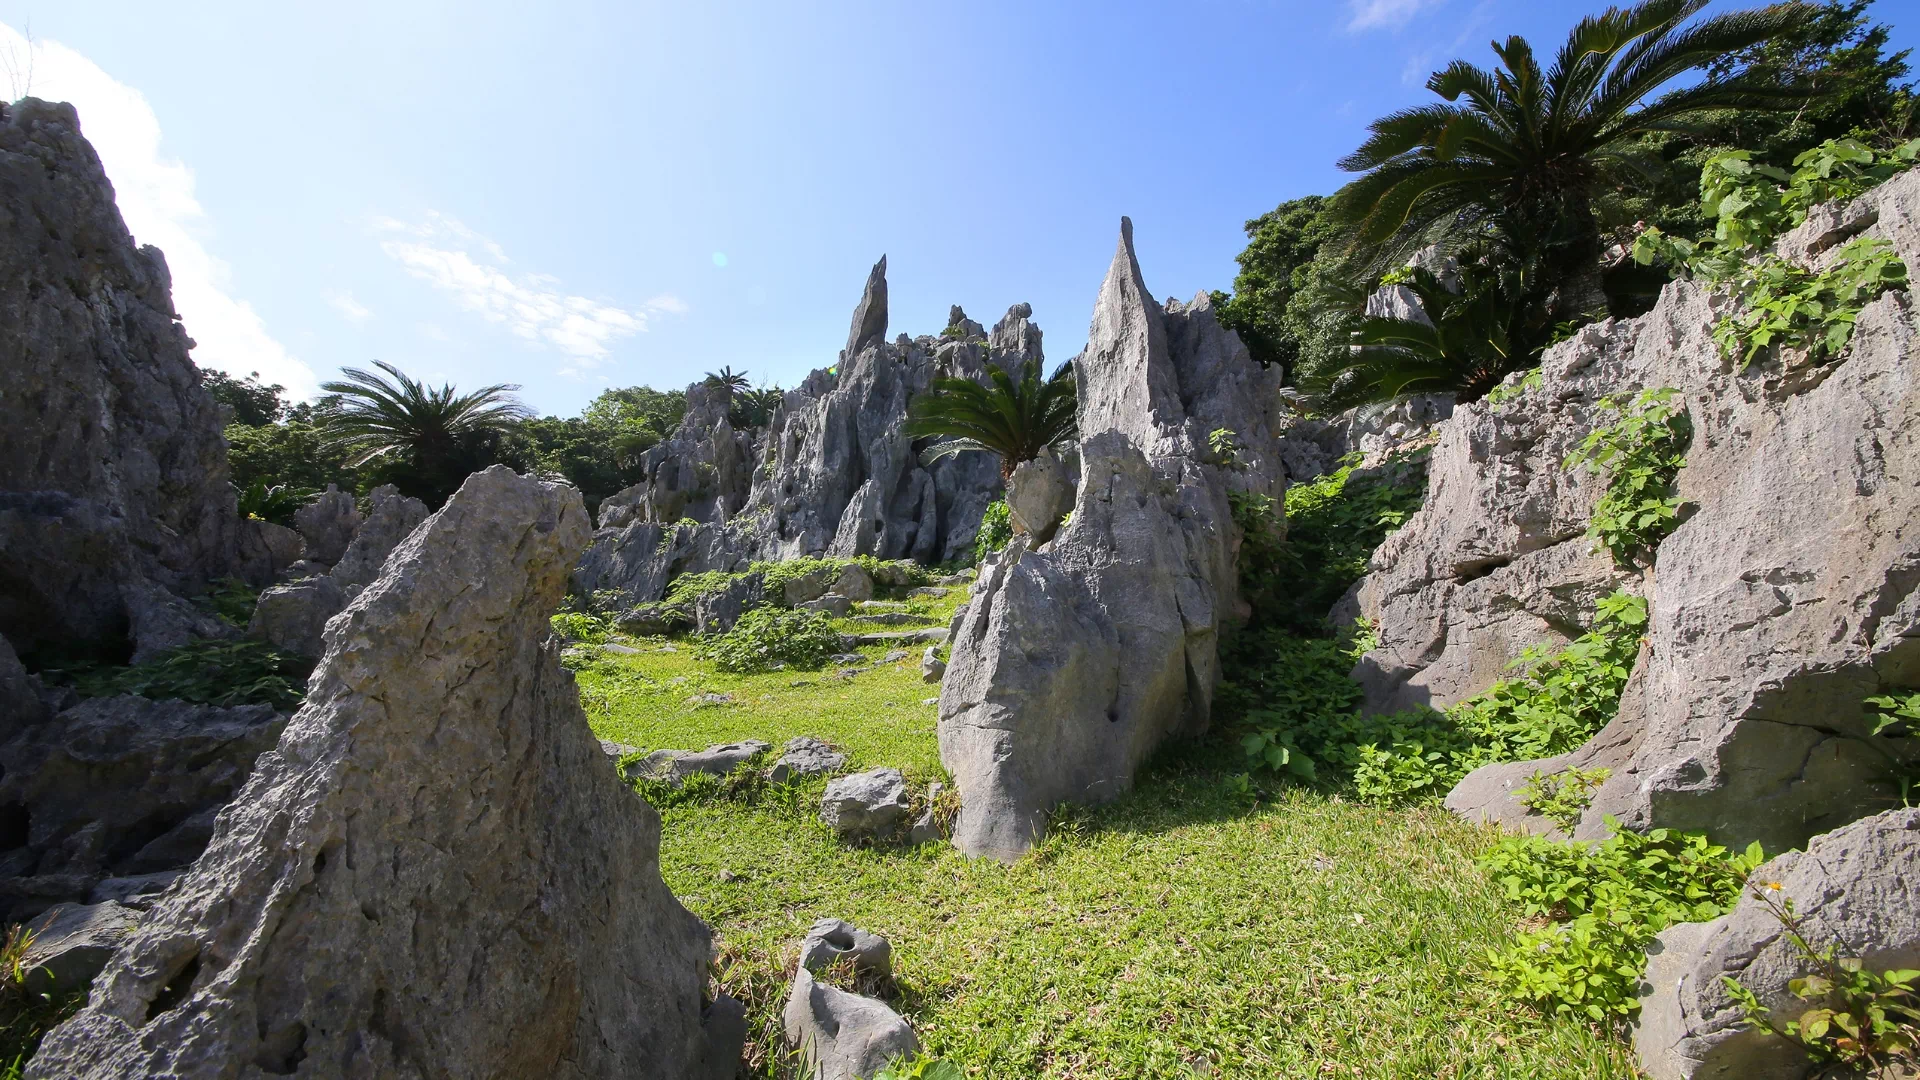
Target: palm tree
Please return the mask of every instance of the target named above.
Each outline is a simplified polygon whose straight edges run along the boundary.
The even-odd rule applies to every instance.
[[[333,450],[348,455],[348,467],[359,467],[380,459],[395,459],[411,473],[400,486],[414,486],[422,496],[445,499],[488,451],[487,444],[533,413],[513,395],[517,385],[497,384],[459,395],[450,384],[431,389],[386,362],[374,361],[387,378],[362,369],[342,368],[343,380],[324,383],[321,389],[335,396],[321,416]]]
[[[967,451],[986,451],[1000,455],[1002,480],[1010,479],[1016,466],[1076,434],[1076,383],[1070,361],[1044,380],[1039,359],[1025,359],[1019,367],[1017,380],[1000,366],[990,366],[986,385],[964,377],[937,377],[927,392],[913,401],[904,430],[911,437],[947,437],[924,452],[921,463],[930,465],[944,457]]]
[[[1516,36],[1492,45],[1501,65],[1490,72],[1459,59],[1430,78],[1426,86],[1448,102],[1404,110],[1374,121],[1366,143],[1339,163],[1345,170],[1366,173],[1339,191],[1330,210],[1359,245],[1375,247],[1376,266],[1390,265],[1445,233],[1481,234],[1493,228],[1550,256],[1554,312],[1561,318],[1589,311],[1605,299],[1600,287],[1600,232],[1592,204],[1604,187],[1645,169],[1631,143],[1645,131],[1686,131],[1710,109],[1791,110],[1805,101],[1805,92],[1766,73],[1750,73],[1676,89],[1646,100],[1671,80],[1728,54],[1797,28],[1819,8],[1795,2],[1721,15],[1683,26],[1708,0],[1644,0],[1581,20],[1545,74],[1526,39]]]
[[[747,390],[750,384],[745,371],[734,373],[730,366],[723,366],[719,372],[709,372],[703,381],[709,387],[725,389],[731,394]]]
[[[1446,281],[1424,268],[1415,268],[1403,283],[1417,298],[1426,319],[1367,317],[1358,320],[1349,360],[1312,371],[1300,384],[1314,399],[1316,410],[1329,414],[1364,405],[1385,403],[1420,393],[1454,393],[1462,403],[1480,398],[1512,372],[1533,362],[1527,328],[1527,275],[1520,269],[1480,262],[1462,265],[1455,281]]]

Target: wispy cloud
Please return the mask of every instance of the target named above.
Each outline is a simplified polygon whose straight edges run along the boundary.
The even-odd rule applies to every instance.
[[[372,311],[355,299],[349,291],[330,290],[324,294],[325,301],[350,323],[358,324],[364,322],[373,315]]]
[[[1347,0],[1352,15],[1346,29],[1353,32],[1384,28],[1400,28],[1413,16],[1422,10],[1438,6],[1446,0]]]
[[[1433,72],[1444,64],[1462,55],[1463,51],[1481,36],[1491,20],[1492,0],[1481,0],[1462,21],[1459,33],[1443,47],[1419,50],[1409,56],[1402,73],[1402,82],[1406,85],[1423,85]]]
[[[604,360],[613,341],[644,331],[652,314],[684,314],[687,305],[672,295],[659,296],[631,309],[564,292],[557,279],[543,274],[511,272],[508,257],[499,245],[448,216],[433,211],[418,225],[387,218],[374,223],[388,237],[380,243],[383,251],[414,276],[451,295],[459,306],[507,329],[518,337],[554,348],[575,361],[559,373],[575,374]]]
[[[193,171],[182,161],[162,155],[161,123],[140,91],[119,82],[81,54],[52,41],[30,40],[11,27],[0,23],[0,74],[8,80],[8,100],[25,94],[75,105],[85,135],[94,147],[115,190],[120,214],[137,241],[163,250],[172,278],[174,304],[196,345],[191,354],[198,365],[240,375],[257,370],[265,380],[281,384],[299,398],[317,394],[317,380],[311,368],[288,352],[268,331],[261,317],[248,303],[232,294],[229,266],[209,252],[207,215],[195,197]]]

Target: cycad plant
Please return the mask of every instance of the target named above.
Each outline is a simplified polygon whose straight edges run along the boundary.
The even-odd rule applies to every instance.
[[[930,465],[944,457],[967,451],[986,451],[1000,455],[1002,479],[1010,479],[1018,464],[1035,458],[1045,449],[1073,437],[1077,433],[1076,413],[1077,387],[1071,364],[1063,364],[1051,377],[1043,378],[1039,359],[1025,359],[1015,373],[990,365],[986,384],[962,377],[937,377],[927,392],[913,402],[904,431],[912,437],[945,437],[922,453],[922,463]]]
[[[1631,181],[1646,165],[1635,152],[1635,137],[1649,131],[1688,131],[1706,112],[1727,109],[1791,111],[1807,98],[1801,89],[1765,72],[1739,74],[1654,94],[1675,78],[1801,25],[1818,10],[1813,4],[1785,3],[1688,22],[1708,0],[1647,0],[1583,19],[1544,72],[1527,40],[1516,35],[1492,46],[1501,64],[1490,71],[1459,59],[1431,77],[1426,86],[1447,102],[1404,110],[1375,121],[1364,145],[1339,163],[1344,170],[1366,173],[1339,191],[1330,211],[1384,267],[1447,234],[1481,235],[1491,227],[1545,255],[1555,315],[1563,319],[1604,305],[1600,273],[1601,235],[1593,204],[1605,187]]]
[[[436,389],[422,384],[386,362],[374,362],[386,377],[358,368],[342,368],[343,380],[324,383],[322,389],[333,397],[321,415],[334,450],[347,456],[349,468],[384,460],[392,466],[393,478],[403,489],[438,503],[453,492],[471,471],[485,466],[496,439],[533,413],[512,394],[519,386],[498,383],[464,394],[445,384]]]
[[[1453,393],[1462,402],[1476,400],[1501,382],[1507,374],[1530,364],[1532,355],[1527,312],[1527,274],[1521,269],[1468,262],[1448,281],[1423,268],[1414,268],[1401,283],[1416,296],[1426,319],[1370,316],[1359,320],[1347,362],[1323,366],[1304,376],[1301,388],[1314,397],[1317,410],[1332,413],[1359,406],[1384,403],[1421,393]]]
[[[709,387],[725,389],[732,393],[746,391],[750,385],[746,372],[733,372],[730,366],[724,366],[717,372],[710,372],[705,376],[704,383]]]

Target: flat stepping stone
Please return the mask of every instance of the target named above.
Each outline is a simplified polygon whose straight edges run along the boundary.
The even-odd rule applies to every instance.
[[[862,646],[879,645],[893,646],[897,645],[932,644],[944,643],[948,637],[948,628],[935,626],[917,630],[869,633],[856,635],[854,640]]]
[[[904,601],[862,601],[853,606],[866,613],[895,612],[907,610],[908,606]]]
[[[699,771],[718,776],[724,776],[758,755],[771,749],[771,744],[757,740],[746,740],[741,742],[713,745],[702,751],[658,750],[629,765],[622,773],[627,779],[646,778],[666,781],[677,787],[689,776]]]
[[[852,616],[848,621],[855,624],[896,626],[925,621],[922,617],[906,612],[888,612],[873,614]]]
[[[906,594],[911,598],[941,598],[946,596],[950,590],[944,587],[929,587],[916,587]]]
[[[802,736],[788,740],[782,755],[770,770],[769,779],[777,784],[811,776],[831,774],[845,767],[848,757],[817,738]]]

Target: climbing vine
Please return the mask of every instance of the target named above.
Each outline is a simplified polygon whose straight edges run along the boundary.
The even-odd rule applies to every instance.
[[[1597,427],[1563,462],[1564,469],[1583,467],[1592,474],[1610,473],[1607,488],[1593,510],[1587,534],[1623,565],[1631,565],[1636,558],[1648,556],[1676,524],[1681,501],[1672,491],[1691,434],[1690,421],[1674,387],[1643,390],[1626,409],[1611,397],[1597,403],[1601,412],[1620,414],[1617,421]]]

